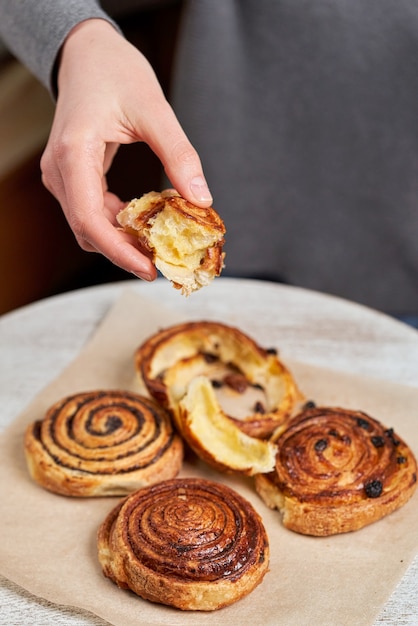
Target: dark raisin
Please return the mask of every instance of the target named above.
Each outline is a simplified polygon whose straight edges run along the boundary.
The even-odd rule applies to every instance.
[[[269,354],[273,354],[276,355],[278,354],[278,350],[277,349],[272,347],[273,348],[269,348],[265,351]]]
[[[407,460],[406,457],[402,456],[398,456],[397,459],[396,458],[398,464],[402,464],[406,463]]]
[[[339,437],[339,433],[334,429],[332,429],[327,433],[331,436],[335,437]]]
[[[370,424],[366,419],[362,418],[358,418],[357,421],[357,425],[362,428],[366,430],[370,430]]]
[[[264,550],[261,550],[259,556],[258,561],[259,563],[263,563],[265,560],[265,554]]]
[[[264,406],[261,401],[257,401],[254,406],[254,412],[264,414],[266,411]]]
[[[385,444],[385,439],[381,436],[372,436],[371,439],[372,444],[377,448],[383,447]]]
[[[305,409],[311,409],[316,407],[316,403],[314,401],[310,400],[305,403],[303,407]]]
[[[399,445],[400,441],[395,437],[394,429],[392,428],[390,428],[386,430],[385,433],[387,436],[392,442],[395,447]]]
[[[245,376],[241,374],[227,374],[223,380],[225,384],[238,393],[244,393],[248,387],[249,383]]]
[[[216,388],[221,388],[223,386],[223,382],[219,380],[215,379],[211,381],[213,388],[218,389]]]
[[[376,498],[380,496],[382,494],[383,488],[382,482],[376,479],[371,481],[365,485],[365,492],[368,498]]]
[[[204,360],[208,363],[212,363],[217,361],[218,359],[218,357],[217,356],[213,354],[208,352],[204,352],[203,354]]]
[[[327,440],[325,439],[321,439],[317,440],[314,446],[314,447],[317,452],[321,452],[327,448],[328,444]]]

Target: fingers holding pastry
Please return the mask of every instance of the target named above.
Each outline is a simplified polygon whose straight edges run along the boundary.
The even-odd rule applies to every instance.
[[[41,161],[42,178],[45,185],[58,200],[81,248],[90,251],[98,251],[125,270],[147,280],[152,280],[157,276],[150,260],[117,234],[113,219],[108,220],[108,228],[103,221],[109,218],[106,208],[107,200],[103,193],[104,179],[119,145],[145,141],[158,157],[173,184],[181,191],[184,197],[202,207],[208,207],[212,199],[206,183],[199,156],[187,137],[164,94],[151,65],[142,53],[104,19],[84,19],[71,29],[63,42],[57,64],[57,104],[50,136]]]
[[[150,192],[138,199],[133,200],[117,214],[117,220],[124,231],[137,237],[141,248],[149,253],[158,270],[178,289],[186,296],[208,284],[222,272],[225,255],[223,251],[225,227],[220,217],[212,207],[199,207],[184,199],[174,190],[166,190],[160,193]]]

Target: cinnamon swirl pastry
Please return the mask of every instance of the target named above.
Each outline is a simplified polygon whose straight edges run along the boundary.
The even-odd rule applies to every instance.
[[[150,192],[138,199],[132,200],[117,216],[117,220],[125,231],[138,237],[141,247],[150,253],[153,261],[162,274],[172,282],[173,286],[186,295],[210,283],[212,279],[220,274],[223,267],[224,255],[223,251],[225,228],[222,220],[213,208],[200,208],[185,200],[175,190],[166,190],[160,193]]]
[[[98,531],[98,555],[104,574],[120,587],[131,590],[144,599],[185,610],[211,611],[231,604],[249,593],[261,582],[269,567],[269,547],[267,535],[260,517],[249,502],[227,486],[199,478],[185,478],[166,481],[140,490],[127,497],[110,512]]]
[[[56,493],[69,496],[101,496],[124,495],[137,489],[177,475],[183,461],[183,442],[175,432],[168,413],[152,400],[126,391],[108,390],[77,393],[61,400],[50,407],[43,419],[28,426],[25,435],[25,452],[28,468],[32,478],[45,488]]]
[[[394,431],[363,412],[337,408],[312,408],[303,411],[273,437],[278,448],[275,470],[269,474],[256,476],[255,482],[258,493],[269,507],[279,509],[283,516],[283,525],[290,529],[303,534],[322,536],[354,531],[380,519],[404,505],[414,492],[417,481],[417,463],[409,447]]]

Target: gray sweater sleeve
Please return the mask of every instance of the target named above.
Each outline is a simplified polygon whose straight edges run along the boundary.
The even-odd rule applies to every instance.
[[[54,89],[53,80],[53,72],[56,59],[61,46],[69,31],[77,24],[87,19],[94,18],[99,18],[107,20],[117,28],[116,25],[95,0],[0,0],[0,36],[12,54],[16,56],[50,91]]]

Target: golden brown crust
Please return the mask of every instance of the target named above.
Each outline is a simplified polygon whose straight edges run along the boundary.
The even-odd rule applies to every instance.
[[[274,439],[278,447],[275,470],[268,474],[256,476],[256,490],[270,508],[278,508],[283,516],[283,523],[287,528],[303,534],[323,536],[353,531],[378,520],[404,505],[415,491],[417,478],[417,465],[413,454],[407,444],[390,429],[365,413],[341,408],[317,408],[304,410],[290,422],[287,427],[280,429]]]
[[[144,599],[186,610],[211,611],[229,605],[250,593],[262,580],[269,567],[269,548],[267,535],[261,519],[250,503],[227,486],[195,477],[171,480],[137,491],[117,505],[102,523],[98,533],[98,555],[104,574],[121,588],[130,589]]]
[[[117,216],[117,220],[125,231],[136,236],[141,247],[149,253],[157,268],[172,282],[173,286],[181,290],[186,295],[208,284],[215,276],[219,276],[222,270],[225,256],[223,251],[225,228],[223,221],[213,207],[199,208],[183,198],[173,190],[166,190],[160,193],[151,191],[138,199],[132,200]]]
[[[43,420],[29,425],[25,434],[25,453],[29,471],[33,479],[46,489],[66,496],[98,496],[123,495],[161,480],[175,477],[179,471],[183,461],[183,442],[174,430],[168,413],[152,400],[127,391],[113,390],[98,390],[79,393],[66,397],[49,408]]]
[[[198,376],[203,376],[210,380],[218,399],[229,419],[247,435],[259,438],[267,438],[301,406],[303,397],[292,374],[279,358],[274,350],[266,350],[238,328],[218,322],[208,321],[196,321],[176,325],[160,330],[150,337],[135,351],[135,362],[138,373],[151,395],[160,403],[176,414],[179,401],[184,396],[191,381]]]

